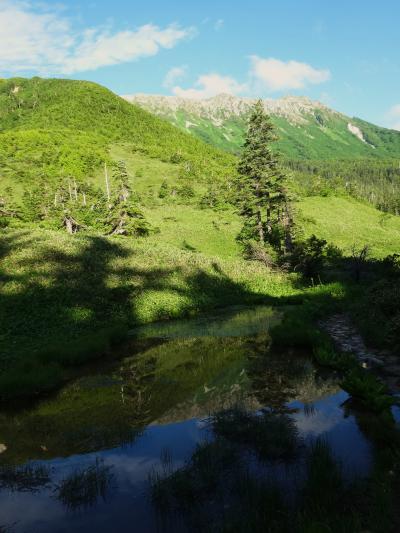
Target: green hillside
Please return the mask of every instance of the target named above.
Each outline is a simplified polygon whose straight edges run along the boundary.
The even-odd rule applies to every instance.
[[[400,249],[400,217],[382,213],[372,207],[348,198],[330,197],[309,197],[301,200],[298,205],[302,218],[302,225],[307,235],[315,234],[342,249],[345,253],[350,254],[352,246],[368,245],[371,253],[374,257],[384,257],[390,254],[398,253]]]
[[[81,166],[77,173],[90,174],[98,163],[106,158],[106,148],[110,142],[128,141],[134,150],[155,158],[190,163],[194,174],[204,178],[227,173],[232,167],[234,159],[178,130],[165,121],[158,118],[138,107],[130,105],[107,89],[91,82],[67,80],[33,78],[33,79],[14,78],[0,81],[0,171],[4,175],[11,175],[18,179],[26,173],[40,175],[41,171],[53,173],[76,174],[76,164]]]

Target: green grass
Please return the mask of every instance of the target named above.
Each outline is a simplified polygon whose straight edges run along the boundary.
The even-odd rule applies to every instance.
[[[163,242],[161,233],[158,241],[108,238],[92,235],[78,235],[71,238],[67,234],[45,230],[4,230],[0,238],[1,267],[0,318],[2,329],[0,343],[2,366],[7,365],[7,361],[45,351],[47,354],[52,346],[79,339],[113,325],[131,325],[187,315],[203,309],[282,297],[299,293],[292,286],[287,276],[269,274],[261,264],[246,262],[239,257],[224,258],[183,249]],[[193,238],[193,246],[200,246],[198,242]]]
[[[297,206],[302,217],[301,224],[307,236],[314,234],[343,249],[346,255],[350,255],[352,244],[359,248],[365,245],[369,246],[372,257],[381,258],[387,255],[400,252],[400,217],[387,215],[370,206],[348,198],[332,197],[308,197],[300,200]]]
[[[241,221],[231,208],[221,211],[202,209],[198,206],[199,199],[206,190],[204,184],[195,180],[191,183],[196,195],[193,200],[189,200],[171,196],[167,199],[159,199],[158,194],[161,183],[165,180],[171,189],[176,188],[182,185],[182,180],[179,176],[179,167],[174,164],[147,157],[142,154],[132,151],[129,145],[113,145],[110,154],[113,159],[125,161],[130,177],[131,186],[140,196],[146,218],[160,231],[146,240],[147,243],[156,245],[160,242],[183,250],[197,252],[209,256],[217,256],[223,258],[240,258],[240,248],[235,239],[240,230]],[[98,173],[96,180],[98,185],[104,187],[104,178],[103,173]]]

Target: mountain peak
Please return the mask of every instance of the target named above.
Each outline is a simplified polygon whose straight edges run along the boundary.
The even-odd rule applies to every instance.
[[[227,93],[221,93],[205,99],[191,99],[174,96],[150,95],[143,94],[123,96],[130,102],[145,108],[154,113],[165,116],[174,115],[179,111],[205,119],[210,120],[217,126],[221,118],[225,120],[231,117],[240,117],[249,113],[251,106],[259,99],[235,96]],[[293,96],[289,95],[282,98],[274,99],[270,98],[262,99],[266,113],[284,118],[293,124],[304,124],[310,117],[314,117],[316,113],[323,111],[332,115],[341,115],[323,104],[304,96]]]
[[[263,105],[275,126],[280,140],[277,145],[285,156],[295,159],[309,159],[369,157],[391,157],[398,152],[400,144],[400,134],[391,134],[391,143],[387,142],[387,133],[381,128],[357,119],[352,119],[330,108],[321,102],[313,100],[306,96],[288,95],[281,98],[262,98]],[[209,143],[235,153],[239,153],[243,144],[251,106],[259,99],[250,97],[243,97],[225,93],[221,93],[205,99],[190,99],[176,96],[148,95],[144,94],[125,96],[127,100],[167,120],[176,126]]]

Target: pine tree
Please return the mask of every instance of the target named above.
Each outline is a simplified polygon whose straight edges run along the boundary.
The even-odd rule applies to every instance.
[[[240,213],[245,220],[240,237],[241,241],[256,240],[262,245],[268,243],[280,250],[290,248],[291,244],[290,230],[292,223],[291,211],[285,185],[286,178],[279,164],[278,156],[271,150],[271,144],[277,139],[273,125],[265,111],[261,99],[253,107],[249,120],[249,124],[241,158],[238,167],[238,186]]]
[[[113,235],[140,236],[147,235],[151,228],[139,206],[137,200],[134,196],[129,181],[129,176],[124,161],[119,161],[115,166],[113,172],[113,178],[115,194],[113,195],[107,216],[106,223],[108,230],[108,234]]]

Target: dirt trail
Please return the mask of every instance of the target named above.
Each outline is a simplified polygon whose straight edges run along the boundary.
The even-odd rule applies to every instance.
[[[332,338],[338,350],[342,352],[353,353],[361,363],[364,368],[370,368],[374,369],[390,388],[391,392],[398,394],[400,393],[400,358],[392,354],[388,351],[372,349],[366,346],[361,336],[358,331],[352,323],[350,317],[345,314],[335,314],[319,323],[320,327],[326,331]]]

